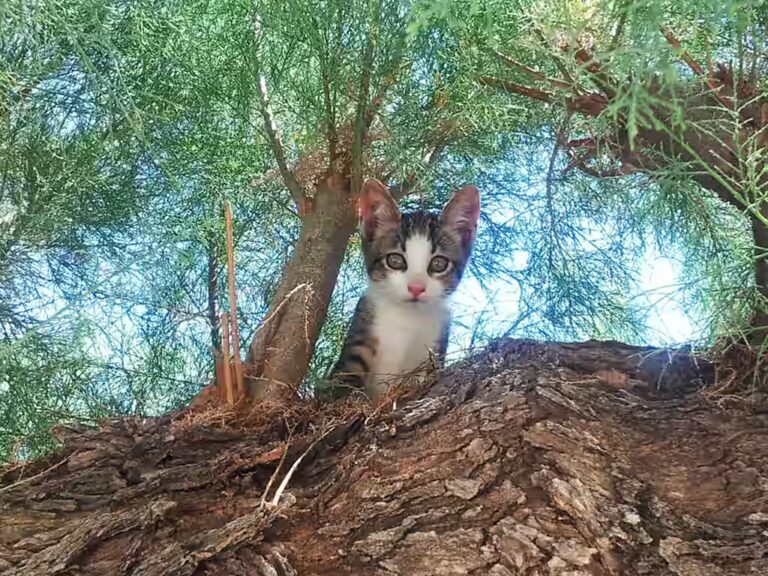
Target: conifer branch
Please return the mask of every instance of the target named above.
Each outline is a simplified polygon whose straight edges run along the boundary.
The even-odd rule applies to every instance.
[[[257,88],[259,111],[262,116],[266,133],[283,181],[297,206],[301,207],[304,203],[306,198],[303,190],[295,176],[288,166],[285,152],[269,101],[265,76],[261,72],[258,67],[258,57],[255,61],[256,73],[258,77]],[[254,34],[258,42],[261,32],[261,25],[258,16],[254,21]]]
[[[571,84],[554,78],[550,78],[540,71],[525,65],[505,54],[497,50],[493,50],[493,55],[508,67],[516,69],[538,80],[546,82],[550,84],[554,88],[564,89],[568,90],[574,88]]]
[[[478,78],[478,82],[485,85],[501,89],[507,92],[521,95],[544,102],[549,103],[554,102],[554,94],[540,89],[522,85],[506,80],[495,77],[485,76]]]
[[[680,42],[674,34],[667,28],[663,26],[659,29],[669,44],[679,52],[680,59],[693,71],[695,75],[702,78],[710,89],[717,100],[727,109],[733,109],[733,103],[720,93],[720,89],[714,83],[711,78],[689,53],[682,47]]]

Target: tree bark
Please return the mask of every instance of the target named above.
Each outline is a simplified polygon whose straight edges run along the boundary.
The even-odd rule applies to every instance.
[[[318,184],[310,209],[303,211],[300,238],[286,267],[271,306],[249,349],[246,370],[246,381],[249,395],[256,399],[278,400],[292,398],[303,379],[314,351],[315,343],[326,314],[349,240],[355,228],[357,219],[355,198],[350,189],[349,179],[337,175],[331,175]]]
[[[0,470],[0,569],[9,576],[67,574],[328,576],[332,575],[653,576],[756,576],[768,573],[768,465],[766,418],[736,406],[720,409],[697,392],[698,387],[712,379],[713,366],[684,354],[612,343],[540,344],[528,341],[506,341],[446,371],[428,385],[425,397],[404,403],[390,414],[340,418],[342,405],[329,406],[307,418],[288,442],[269,426],[234,429],[205,414],[105,422],[100,429],[58,429],[64,447],[49,458]],[[260,505],[265,489],[272,500],[277,484],[303,454],[277,504]],[[282,465],[270,489],[268,483],[280,461]]]
[[[751,336],[752,344],[759,347],[768,340],[768,228],[762,221],[753,217],[751,221],[753,237],[755,246],[755,280],[758,290],[758,294],[762,301],[755,311],[752,321],[754,330]],[[763,216],[768,220],[768,206],[764,202],[760,209]]]

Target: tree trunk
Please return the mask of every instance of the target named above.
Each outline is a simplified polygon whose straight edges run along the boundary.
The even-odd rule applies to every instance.
[[[318,184],[310,209],[304,211],[300,237],[284,273],[270,308],[250,347],[247,360],[246,376],[249,395],[257,399],[279,400],[293,397],[304,377],[315,347],[315,343],[326,314],[349,239],[355,228],[357,215],[348,180],[333,174]]]
[[[713,103],[711,93],[697,93],[683,100],[688,128],[675,140],[674,133],[648,128],[640,128],[638,136],[638,152],[630,152],[628,135],[624,132],[622,144],[624,158],[631,157],[632,166],[653,175],[654,171],[667,169],[673,162],[692,167],[690,177],[702,187],[715,193],[720,200],[742,212],[749,218],[752,232],[754,277],[759,301],[752,315],[749,338],[752,345],[761,347],[768,336],[768,263],[765,258],[768,253],[768,205],[764,197],[768,189],[768,171],[758,182],[748,182],[748,176],[744,172],[744,162],[741,158],[748,148],[735,142],[735,137],[754,138],[760,129],[768,129],[761,124],[764,120],[759,108],[748,115],[751,108],[747,108],[740,119],[748,128],[739,133],[735,125],[733,113]]]
[[[107,422],[98,429],[59,429],[64,445],[57,455],[0,471],[0,570],[9,576],[66,574],[91,575],[348,575],[705,576],[768,575],[768,459],[765,418],[737,407],[719,408],[695,391],[712,377],[712,366],[683,354],[611,343],[558,344],[506,341],[467,361],[446,370],[421,399],[403,403],[390,415],[341,417],[348,404],[330,405],[304,419],[287,443],[267,427],[226,428],[215,414]],[[290,468],[296,468],[277,504],[259,505],[266,486],[269,501]],[[294,420],[302,405],[284,415]],[[267,483],[284,458],[275,482]]]
[[[752,320],[753,331],[750,335],[751,343],[757,347],[761,347],[765,344],[768,337],[768,228],[761,220],[753,216],[751,222],[754,243],[755,275],[755,280],[759,296],[762,301],[758,305]],[[760,210],[761,214],[768,220],[768,206],[763,200]]]

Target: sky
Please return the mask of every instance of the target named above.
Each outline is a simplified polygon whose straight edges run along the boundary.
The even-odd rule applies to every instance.
[[[682,270],[682,263],[677,259],[660,253],[650,246],[641,262],[637,294],[631,296],[638,307],[649,311],[646,318],[647,332],[642,344],[657,346],[678,345],[698,338],[696,320],[684,308],[679,291],[679,280]],[[499,331],[503,332],[516,318],[519,310],[519,293],[507,283],[496,281],[489,282],[489,293],[483,290],[475,277],[465,277],[453,298],[454,323],[451,334],[450,356],[458,356],[470,346],[473,321],[479,314],[486,313],[491,324],[496,323]]]
[[[647,321],[648,329],[648,343],[654,345],[677,344],[697,339],[699,335],[695,326],[697,322],[685,310],[680,299],[679,286],[679,280],[682,270],[681,262],[673,258],[663,256],[651,249],[646,255],[641,273],[640,288],[645,294],[645,299],[648,303],[650,313]]]

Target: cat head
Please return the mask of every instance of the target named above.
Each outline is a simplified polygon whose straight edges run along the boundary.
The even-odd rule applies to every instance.
[[[478,188],[468,185],[456,192],[439,214],[424,211],[401,213],[395,201],[382,183],[374,179],[369,179],[364,182],[360,203],[363,250],[370,283],[370,289],[374,296],[396,302],[411,303],[416,306],[440,303],[456,289],[468,261],[475,238],[480,209]]]

